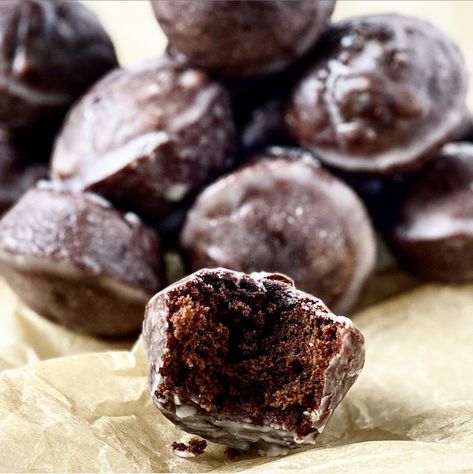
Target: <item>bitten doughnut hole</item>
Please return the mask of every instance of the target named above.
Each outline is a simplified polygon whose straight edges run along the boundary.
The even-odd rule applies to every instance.
[[[221,268],[198,271],[157,294],[147,306],[143,331],[145,348],[148,355],[151,394],[158,409],[175,424],[186,431],[225,445],[244,450],[256,448],[260,454],[282,454],[302,444],[312,444],[324,428],[332,413],[356,379],[364,363],[363,337],[347,318],[335,316],[319,299],[296,289],[289,278],[280,274],[254,273],[249,275]]]

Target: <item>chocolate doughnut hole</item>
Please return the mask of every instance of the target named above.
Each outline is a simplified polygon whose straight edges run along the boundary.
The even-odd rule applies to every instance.
[[[183,203],[205,185],[232,165],[235,142],[235,131],[227,92],[203,71],[180,64],[167,58],[161,58],[140,65],[130,70],[115,70],[96,84],[72,109],[57,139],[52,160],[52,177],[63,181],[68,188],[75,191],[92,191],[105,197],[119,208],[135,212],[151,224],[166,218],[181,208]]]
[[[225,76],[243,76],[263,74],[283,69],[305,53],[317,40],[327,27],[335,5],[335,0],[293,0],[289,2],[280,0],[240,1],[232,1],[216,0],[211,2],[200,0],[183,0],[179,1],[151,0],[152,6],[157,19],[169,41],[168,53],[187,62],[201,66]]]
[[[427,168],[420,173],[404,198],[399,204],[399,213],[391,234],[392,248],[404,267],[421,278],[450,282],[473,281],[473,143],[454,143],[444,146]]]
[[[213,183],[199,195],[189,213],[181,234],[181,247],[190,269],[222,267],[245,272],[270,271],[286,274],[294,280],[297,287],[320,298],[329,306],[342,313],[352,309],[374,266],[376,246],[371,225],[362,203],[353,191],[321,166],[310,153],[294,149],[272,148],[258,156],[250,163]]]
[[[260,273],[246,274],[221,268],[201,270],[181,280],[155,295],[147,306],[143,332],[143,340],[148,359],[149,387],[154,403],[163,415],[182,430],[237,449],[257,451],[261,455],[280,455],[304,445],[313,445],[338,405],[355,381],[364,364],[364,338],[348,318],[335,316],[318,298],[296,289],[289,278],[280,274]]]
[[[62,116],[68,108],[89,86],[117,64],[117,60],[112,42],[94,14],[80,2],[64,0],[1,0],[0,5],[0,94],[0,125],[12,128],[23,128]]]
[[[0,272],[24,303],[43,317],[74,330],[104,337],[121,337],[137,333],[141,328],[145,306],[150,297],[164,286],[164,270],[159,238],[154,232],[144,226],[135,215],[119,213],[100,197],[89,194],[76,194],[55,188],[54,184],[42,183],[39,187],[29,191],[0,221]]]

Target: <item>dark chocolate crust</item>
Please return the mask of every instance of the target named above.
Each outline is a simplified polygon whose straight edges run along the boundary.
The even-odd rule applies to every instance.
[[[321,41],[318,58],[296,87],[286,113],[286,122],[293,136],[303,145],[309,148],[323,161],[331,166],[352,172],[380,174],[390,174],[417,169],[434,155],[437,149],[450,139],[458,128],[463,117],[468,80],[462,55],[454,43],[433,25],[422,20],[398,15],[375,15],[349,19],[334,25]]]
[[[242,128],[240,135],[240,152],[243,157],[247,157],[259,152],[270,146],[284,146],[289,147],[297,145],[288,133],[284,123],[284,108],[281,100],[273,99],[254,109],[249,118]]]
[[[232,2],[217,0],[210,2],[199,0],[183,0],[179,1],[151,0],[153,10],[170,43],[169,53],[188,62],[204,67],[224,75],[233,76],[244,76],[267,73],[283,69],[305,53],[317,40],[327,27],[335,5],[335,0],[293,0],[289,2],[283,0],[237,1]]]
[[[297,287],[317,296],[336,311],[344,313],[353,307],[374,267],[376,246],[371,225],[361,202],[354,192],[320,165],[309,152],[274,147],[255,157],[253,162],[213,183],[199,195],[189,213],[181,233],[181,246],[189,267],[193,270],[203,268],[224,267],[244,272],[265,271],[281,272],[293,278]]]
[[[368,212],[374,227],[377,231],[382,232],[389,228],[392,224],[399,207],[399,200],[402,199],[410,185],[415,178],[417,173],[398,174],[390,175],[374,175],[356,174],[348,172],[344,172],[338,169],[330,169],[334,174],[343,181],[356,192],[363,202]]]
[[[124,336],[138,331],[142,323],[144,306],[151,295],[164,286],[163,265],[159,239],[156,234],[142,225],[136,216],[120,214],[101,198],[91,195],[75,194],[43,186],[28,192],[0,221],[0,271],[25,303],[42,316],[74,329],[103,336]]]
[[[147,305],[143,333],[147,354],[152,397],[159,410],[174,423],[184,430],[216,442],[244,450],[255,448],[262,454],[284,454],[289,449],[305,444],[313,444],[316,437],[324,428],[334,410],[356,379],[364,364],[364,338],[347,318],[334,316],[319,299],[295,289],[291,280],[284,275],[263,273],[249,275],[224,269],[203,269],[187,277],[157,294]]]
[[[32,150],[28,149],[16,142],[10,133],[4,130],[0,130],[0,215],[6,211],[29,189],[34,186],[36,182],[47,177],[48,173],[48,167],[44,159],[47,155],[47,151],[39,149]],[[29,140],[30,136],[22,136],[21,139]]]
[[[110,39],[94,14],[79,2],[64,0],[1,0],[0,8],[0,125],[17,128],[27,127],[53,117],[61,116],[77,97],[83,93],[86,88],[109,70],[117,65],[116,55]]]
[[[174,442],[171,444],[171,448],[176,455],[181,457],[188,458],[193,458],[201,455],[204,453],[208,443],[204,440],[200,440],[196,438],[192,438],[188,443]]]
[[[129,70],[116,70],[97,83],[71,111],[59,136],[53,153],[52,174],[65,182],[70,189],[92,191],[102,195],[121,208],[132,211],[147,219],[161,219],[180,207],[183,200],[232,165],[234,142],[234,129],[228,97],[224,89],[203,72],[162,57]]]
[[[473,281],[473,143],[451,143],[444,147],[424,171],[420,172],[406,196],[399,204],[399,212],[391,236],[391,243],[394,251],[405,268],[422,278],[451,282]]]

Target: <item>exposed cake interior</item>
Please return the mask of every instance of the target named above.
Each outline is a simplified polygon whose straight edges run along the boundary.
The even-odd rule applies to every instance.
[[[279,281],[264,280],[264,286],[249,277],[237,281],[231,278],[219,278],[215,274],[203,273],[200,278],[176,287],[169,295],[168,349],[164,355],[160,372],[163,378],[156,394],[159,398],[166,398],[166,393],[176,393],[183,404],[194,400],[205,411],[223,418],[259,424],[279,425],[301,437],[316,431],[311,425],[309,417],[303,413],[319,407],[323,390],[325,371],[342,344],[341,325],[323,316],[328,310],[311,300],[309,305],[301,299],[292,297],[287,285]]]

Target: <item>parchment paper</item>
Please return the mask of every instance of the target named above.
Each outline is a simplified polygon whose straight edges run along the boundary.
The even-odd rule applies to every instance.
[[[315,448],[298,451],[284,458],[247,457],[235,462],[224,461],[222,446],[211,445],[205,454],[194,460],[180,459],[169,451],[171,441],[189,438],[177,431],[152,405],[147,389],[144,354],[140,342],[133,352],[111,352],[71,356],[4,371],[0,375],[0,471],[115,471],[234,471],[245,470],[249,472],[294,470],[316,472],[473,472],[473,365],[471,361],[471,341],[473,337],[473,285],[459,286],[424,286],[358,314],[354,319],[366,337],[367,364],[359,379],[330,422]]]

